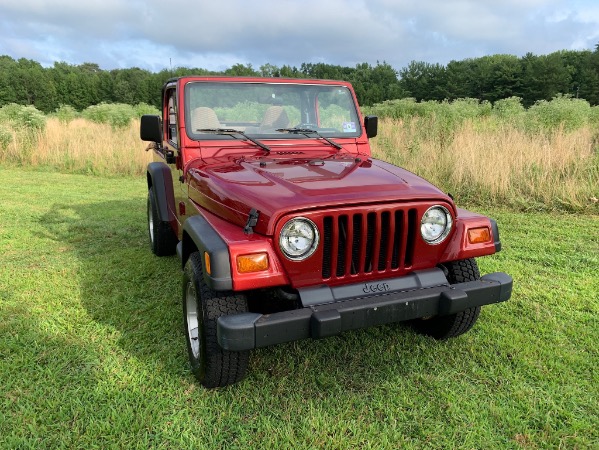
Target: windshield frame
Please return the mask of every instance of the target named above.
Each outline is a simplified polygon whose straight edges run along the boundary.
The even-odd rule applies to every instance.
[[[292,128],[296,125],[301,125],[303,129],[308,125],[312,125],[315,131],[329,138],[336,139],[359,138],[363,132],[360,113],[353,92],[346,84],[331,82],[283,82],[244,80],[191,80],[184,84],[185,132],[190,139],[195,141],[210,140],[232,140],[237,139],[230,134],[198,132],[192,128],[192,110],[201,107],[212,106],[214,105],[193,104],[192,97],[193,89],[202,84],[211,84],[217,89],[225,87],[232,90],[241,85],[248,85],[272,88],[273,92],[286,92],[291,95],[295,90],[298,96],[303,96],[297,117],[301,117],[302,113],[301,108],[310,108],[310,112],[305,113],[320,120],[319,115],[322,111],[317,97],[323,93],[331,94],[336,90],[344,95],[343,100],[345,104],[344,114],[348,114],[349,119],[336,128],[322,128],[312,124],[298,123],[290,123],[288,127],[275,126],[272,131],[265,132],[246,125],[240,126],[232,121],[221,123],[219,127],[199,127],[203,128],[222,128],[235,129],[259,140],[320,140],[317,134],[313,134],[280,132],[275,130],[281,128]],[[294,108],[295,105],[281,105],[286,108]],[[269,103],[265,102],[260,104],[266,108]],[[332,101],[329,105],[336,105]],[[346,129],[346,122],[350,126]],[[276,98],[273,93],[272,98]]]

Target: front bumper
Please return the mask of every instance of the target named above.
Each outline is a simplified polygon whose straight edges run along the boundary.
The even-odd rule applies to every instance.
[[[512,279],[509,275],[499,272],[482,276],[479,280],[449,285],[441,269],[431,269],[416,272],[404,277],[369,283],[361,283],[336,287],[322,286],[300,289],[300,296],[303,308],[271,314],[245,313],[220,317],[217,322],[217,337],[219,345],[225,350],[240,351],[308,338],[321,338],[335,335],[344,331],[432,316],[453,314],[472,307],[506,301],[510,298],[512,290]]]

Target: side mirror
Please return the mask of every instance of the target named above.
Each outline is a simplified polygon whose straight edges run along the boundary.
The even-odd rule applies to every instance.
[[[376,116],[366,116],[364,119],[364,125],[366,130],[366,134],[368,138],[372,138],[376,136],[378,131],[378,117]]]
[[[141,140],[155,142],[161,145],[163,140],[162,133],[162,126],[160,116],[154,115],[143,115],[141,118],[140,132],[140,136]]]

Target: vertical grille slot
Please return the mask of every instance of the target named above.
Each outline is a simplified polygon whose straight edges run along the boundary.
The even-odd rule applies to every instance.
[[[374,240],[376,232],[376,213],[368,213],[367,216],[366,246],[366,252],[364,262],[364,272],[372,272],[373,269],[372,264],[374,249]]]
[[[360,256],[361,246],[362,224],[362,214],[355,214],[353,217],[353,234],[351,238],[352,240],[352,255],[351,270],[351,274],[356,274],[360,269]]]
[[[323,248],[322,275],[323,279],[344,277],[363,273],[382,272],[401,269],[413,265],[415,240],[418,231],[417,208],[404,209],[396,209],[374,212],[365,211],[346,214],[327,216],[323,217]]]
[[[398,269],[403,263],[403,258],[399,255],[402,255],[405,244],[402,240],[402,232],[404,228],[404,212],[400,210],[395,211],[393,215],[395,220],[395,228],[393,232],[393,246],[391,262],[391,269]]]
[[[339,277],[344,276],[346,271],[346,254],[347,239],[348,235],[347,228],[348,217],[344,215],[338,218],[338,244],[337,259],[336,276]]]
[[[407,241],[405,256],[405,266],[410,266],[413,264],[414,248],[415,241],[416,235],[416,231],[418,227],[417,218],[417,213],[416,209],[410,209],[408,213],[408,218]]]
[[[389,230],[391,226],[390,221],[390,214],[387,210],[381,214],[381,226],[380,231],[381,235],[380,242],[380,248],[378,260],[378,267],[377,267],[379,271],[384,271],[387,267],[389,239]]]
[[[333,221],[332,217],[325,217],[323,221],[323,255],[322,274],[322,278],[325,279],[330,278],[331,274],[331,245],[333,237],[332,223]]]

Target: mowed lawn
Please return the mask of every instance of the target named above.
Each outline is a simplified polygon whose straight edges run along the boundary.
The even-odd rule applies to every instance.
[[[183,334],[180,295],[180,267],[176,257],[158,259],[151,254],[147,244],[145,216],[146,194],[144,179],[102,178],[0,167],[0,448],[7,448],[284,448],[390,448],[468,448],[583,449],[599,447],[599,216],[510,211],[500,208],[483,211],[499,221],[504,249],[500,254],[478,260],[482,272],[506,271],[514,277],[514,295],[509,302],[484,308],[476,327],[460,338],[441,343],[417,334],[404,324],[351,332],[321,341],[306,340],[253,352],[248,377],[238,385],[211,391],[202,389],[189,372]]]

